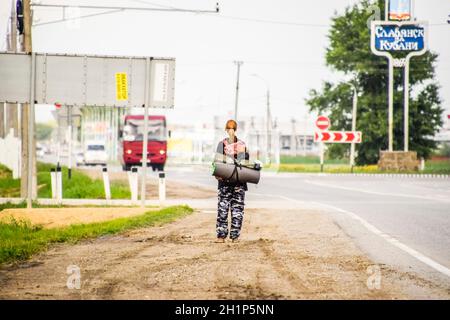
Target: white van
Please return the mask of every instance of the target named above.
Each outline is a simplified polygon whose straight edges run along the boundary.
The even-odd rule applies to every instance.
[[[108,158],[108,157],[105,146],[105,142],[101,141],[88,141],[85,143],[84,158],[84,164],[87,165],[101,165],[106,166]]]

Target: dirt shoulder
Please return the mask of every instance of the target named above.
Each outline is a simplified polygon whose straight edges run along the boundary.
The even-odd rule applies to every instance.
[[[51,228],[68,226],[72,224],[103,222],[119,218],[129,217],[139,215],[151,210],[156,210],[156,208],[138,208],[116,207],[109,207],[105,208],[97,207],[84,207],[80,208],[44,208],[22,209],[6,209],[0,212],[0,221],[4,221],[8,222],[12,218],[19,220],[25,220],[29,221],[33,224],[41,225],[45,228]]]
[[[403,293],[402,287],[389,281],[389,271],[382,270],[381,289],[370,290],[367,285],[369,275],[367,271],[372,262],[355,246],[350,238],[327,216],[317,211],[300,209],[290,210],[247,209],[245,215],[241,243],[213,243],[216,215],[214,210],[199,211],[179,221],[159,227],[140,229],[117,236],[104,237],[72,246],[65,244],[54,246],[50,250],[19,266],[8,266],[0,269],[0,298],[29,299],[401,299],[410,298]],[[67,288],[67,267],[74,264],[80,268],[81,286],[80,290]]]

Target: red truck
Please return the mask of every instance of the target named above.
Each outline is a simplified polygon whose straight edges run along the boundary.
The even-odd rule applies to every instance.
[[[119,151],[120,159],[123,169],[127,171],[134,166],[142,166],[143,137],[144,129],[144,115],[126,115],[124,119],[123,126],[120,130],[120,135]],[[153,170],[163,171],[167,156],[167,129],[165,116],[157,115],[148,116],[148,142],[147,155],[148,159],[147,166],[151,166]]]

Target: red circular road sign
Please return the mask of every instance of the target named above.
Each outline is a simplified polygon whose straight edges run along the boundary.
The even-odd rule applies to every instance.
[[[330,126],[330,121],[328,117],[324,116],[319,116],[316,121],[316,126],[321,130],[327,130]]]

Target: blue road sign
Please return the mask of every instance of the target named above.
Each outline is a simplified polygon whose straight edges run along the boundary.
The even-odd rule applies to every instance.
[[[420,51],[424,49],[425,43],[425,31],[424,27],[409,25],[399,26],[395,24],[379,25],[375,26],[375,50],[388,52],[405,51]]]

